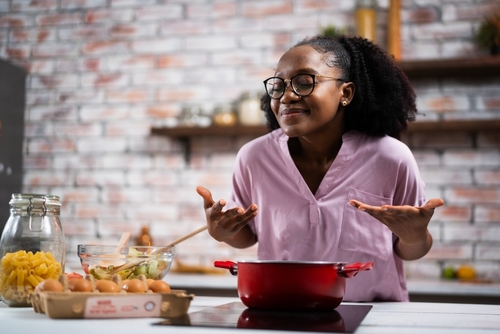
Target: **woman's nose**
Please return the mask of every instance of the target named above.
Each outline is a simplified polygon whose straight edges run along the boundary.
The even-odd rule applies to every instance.
[[[289,83],[285,83],[285,88],[284,93],[280,100],[281,103],[286,103],[290,101],[292,101],[299,100],[301,97],[295,93],[290,82]]]

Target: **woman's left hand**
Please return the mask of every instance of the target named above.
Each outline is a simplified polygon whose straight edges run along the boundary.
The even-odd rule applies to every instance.
[[[349,201],[349,204],[369,214],[387,226],[394,234],[398,236],[401,246],[409,248],[413,247],[420,248],[419,245],[423,245],[421,251],[425,254],[416,254],[411,258],[417,258],[425,255],[432,243],[432,238],[429,242],[429,236],[427,228],[436,208],[444,205],[444,200],[437,198],[433,198],[428,201],[422,206],[411,206],[407,205],[399,206],[386,205],[380,206],[372,206],[353,199]]]

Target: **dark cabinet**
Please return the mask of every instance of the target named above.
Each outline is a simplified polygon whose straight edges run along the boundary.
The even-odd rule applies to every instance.
[[[26,72],[21,68],[7,61],[0,59],[0,232],[1,232],[10,214],[9,201],[11,197],[12,193],[18,193],[22,191],[22,173],[24,125],[25,97],[25,88]]]

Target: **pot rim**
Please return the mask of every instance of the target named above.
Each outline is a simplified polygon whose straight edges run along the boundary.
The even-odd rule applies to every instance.
[[[302,264],[307,265],[326,265],[324,266],[331,265],[338,266],[345,265],[348,263],[346,262],[339,262],[317,261],[299,261],[279,260],[243,260],[239,261],[233,261],[239,264],[241,263],[244,264],[269,264],[290,265]]]

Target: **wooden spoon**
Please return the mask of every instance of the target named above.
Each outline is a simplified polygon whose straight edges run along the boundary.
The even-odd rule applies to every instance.
[[[129,240],[131,235],[130,232],[124,232],[121,237],[116,248],[114,253],[109,255],[106,255],[106,257],[111,257],[116,258],[125,257],[125,255],[121,255],[121,249],[126,245]],[[126,264],[126,260],[103,260],[98,263],[99,268],[105,269],[109,267],[110,266],[116,267],[120,267]]]
[[[207,229],[206,225],[170,243],[165,246],[159,248],[149,254],[150,255],[155,255],[167,250],[171,247],[176,245],[186,240]],[[114,274],[119,271],[128,269],[135,266],[139,265],[144,262],[145,262],[151,259],[143,259],[139,258],[139,259],[134,261],[134,260],[129,261],[128,263],[117,268],[114,268],[110,273],[111,275]]]

